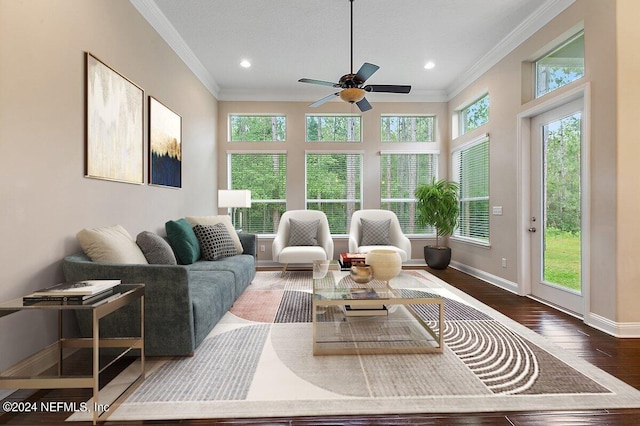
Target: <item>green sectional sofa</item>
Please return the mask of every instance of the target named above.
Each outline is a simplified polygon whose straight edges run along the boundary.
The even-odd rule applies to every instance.
[[[190,356],[254,278],[256,270],[257,235],[239,233],[239,237],[243,249],[243,253],[214,260],[198,260],[193,263],[172,265],[160,264],[128,264],[101,262],[94,262],[84,253],[70,255],[64,258],[62,266],[66,281],[77,281],[91,279],[119,279],[124,283],[145,283],[145,354],[151,356]],[[139,303],[123,308],[101,320],[100,335],[106,337],[121,337],[139,333]],[[79,316],[78,320],[83,336],[91,336],[91,322],[89,317]]]

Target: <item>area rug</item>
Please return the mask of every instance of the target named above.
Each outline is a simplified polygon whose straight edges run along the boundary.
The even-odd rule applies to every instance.
[[[417,270],[402,272],[401,290],[412,296],[437,295],[445,299],[445,348],[442,354],[312,356],[312,272],[289,272],[282,279],[279,272],[259,272],[251,285],[198,348],[193,357],[150,361],[147,378],[110,416],[109,421],[271,417],[376,414],[441,413],[626,408],[640,408],[640,392],[601,370],[554,345],[542,337],[426,272]],[[415,306],[420,316],[427,324],[437,319],[437,312],[432,305]],[[86,416],[76,414],[68,420],[86,420]]]

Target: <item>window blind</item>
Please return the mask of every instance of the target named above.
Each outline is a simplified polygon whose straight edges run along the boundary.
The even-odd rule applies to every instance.
[[[247,209],[239,209],[243,217],[242,223],[245,231],[258,234],[275,234],[281,215],[286,211],[286,184],[287,156],[283,153],[229,153],[228,157],[229,169],[229,189],[251,189],[252,207]],[[234,214],[234,221],[238,220],[237,214]]]
[[[416,223],[416,209],[415,190],[419,185],[429,183],[437,176],[437,154],[427,153],[393,153],[385,152],[380,155],[381,167],[380,187],[381,191],[381,208],[393,211],[397,215],[401,228],[405,234],[431,234],[435,231],[430,227],[418,227]]]
[[[351,216],[353,212],[361,208],[362,192],[362,154],[350,153],[307,153],[305,174],[306,184],[306,208],[323,211],[327,216],[330,229],[332,234],[348,234]]]
[[[485,137],[453,152],[452,159],[453,178],[459,183],[460,189],[459,197],[460,207],[459,225],[453,235],[460,237],[485,242],[489,242],[489,137]]]

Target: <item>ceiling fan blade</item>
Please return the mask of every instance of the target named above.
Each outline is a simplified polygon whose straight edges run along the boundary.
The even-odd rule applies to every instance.
[[[366,85],[363,89],[368,92],[380,92],[395,93],[408,94],[411,89],[411,85]]]
[[[361,112],[365,112],[372,109],[372,107],[365,97],[363,99],[356,103]]]
[[[298,80],[298,82],[308,83],[333,87],[339,87],[341,86],[337,83],[312,79],[304,78]]]
[[[362,83],[372,76],[379,68],[379,66],[369,63],[365,62],[361,67],[356,74],[356,78]]]
[[[329,95],[309,105],[309,107],[315,108],[333,99],[338,96],[339,96],[339,92],[336,92],[336,93]]]

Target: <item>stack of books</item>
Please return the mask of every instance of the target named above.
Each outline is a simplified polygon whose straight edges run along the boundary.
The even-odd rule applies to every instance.
[[[35,292],[23,297],[23,304],[33,304],[43,302],[66,304],[89,304],[113,294],[113,288],[121,283],[121,280],[84,280],[86,281],[68,282],[62,283]]]
[[[374,299],[380,298],[377,292],[372,288],[364,289],[355,288],[350,290],[351,299],[367,300],[367,303],[361,303],[357,305],[345,305],[345,314],[348,316],[371,316],[388,315],[388,311],[385,305]]]
[[[339,257],[339,262],[342,269],[349,269],[354,264],[360,264],[360,263],[364,264],[365,260],[366,254],[362,253],[341,253]]]

